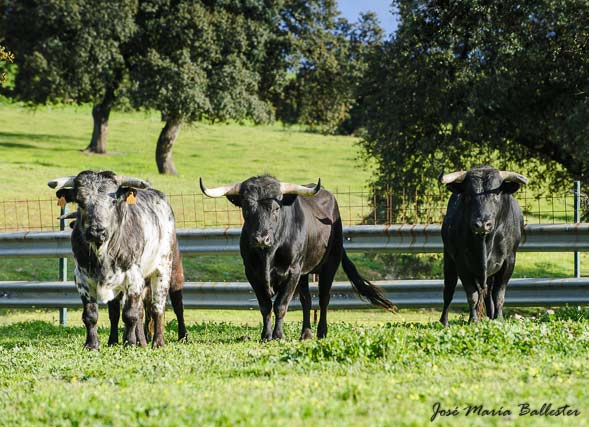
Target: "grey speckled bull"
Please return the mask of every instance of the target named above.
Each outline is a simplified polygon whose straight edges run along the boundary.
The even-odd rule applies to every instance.
[[[79,205],[71,237],[72,249],[76,263],[75,272],[75,281],[83,303],[83,320],[87,330],[86,349],[98,349],[99,345],[97,333],[98,300],[109,303],[109,312],[111,319],[111,336],[108,344],[114,344],[118,338],[116,326],[121,303],[123,307],[123,319],[125,326],[124,340],[125,344],[146,346],[146,339],[142,323],[144,298],[147,298],[146,307],[154,324],[153,347],[163,346],[163,316],[167,295],[172,287],[172,293],[182,288],[182,271],[175,231],[175,221],[171,207],[162,193],[149,187],[148,183],[139,179],[118,176],[112,172],[83,171],[76,176],[63,177],[49,182],[49,186],[57,189],[57,196]],[[175,310],[183,330],[181,293],[175,295],[179,302]],[[115,314],[114,333],[112,327]]]
[[[466,292],[470,310],[469,321],[477,322],[485,307],[489,319],[502,318],[506,287],[515,267],[516,253],[521,240],[524,224],[522,212],[512,194],[529,181],[523,176],[513,172],[500,171],[488,166],[482,166],[470,170],[451,173],[440,177],[441,183],[445,184],[452,193],[442,227],[442,236],[444,244],[444,306],[440,321],[444,326],[448,326],[448,309],[453,297],[459,276]]]

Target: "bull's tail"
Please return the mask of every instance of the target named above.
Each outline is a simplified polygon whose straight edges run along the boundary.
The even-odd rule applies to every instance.
[[[357,293],[363,298],[367,300],[374,305],[379,306],[389,311],[395,312],[396,308],[384,295],[381,289],[366,280],[360,275],[355,266],[349,258],[344,249],[343,253],[342,264],[344,271],[348,277]]]
[[[487,295],[488,291],[488,286],[483,287],[485,288],[479,288],[478,291],[478,299],[476,307],[477,314],[479,318],[480,319],[481,319],[486,315],[485,299]]]

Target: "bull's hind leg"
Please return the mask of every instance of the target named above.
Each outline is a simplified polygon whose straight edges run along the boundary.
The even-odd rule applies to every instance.
[[[487,278],[487,289],[484,296],[486,313],[489,319],[495,319],[496,309],[492,295],[495,289],[495,283],[494,276]]]
[[[178,340],[181,341],[186,340],[187,336],[187,332],[184,319],[183,312],[183,302],[182,289],[180,289],[175,291],[171,290],[170,293],[170,298],[173,309],[177,319],[178,327]]]
[[[307,340],[312,338],[311,324],[310,320],[310,316],[312,304],[312,300],[311,295],[309,288],[309,275],[307,274],[301,276],[299,280],[299,296],[302,307],[303,315],[303,321],[301,334],[300,339],[303,340]]]
[[[452,301],[454,295],[458,277],[455,264],[454,262],[447,253],[444,253],[444,288],[443,292],[444,304],[442,313],[440,321],[444,327],[448,327],[448,315],[449,307]]]
[[[275,324],[272,336],[273,339],[280,339],[284,338],[283,327],[284,318],[288,310],[290,302],[299,282],[300,272],[291,272],[290,275],[277,294],[274,303]]]
[[[492,295],[495,307],[495,311],[493,319],[503,320],[503,304],[504,306],[506,288],[509,280],[512,276],[515,264],[515,254],[506,260],[502,269],[493,276],[494,284]]]
[[[342,254],[342,244],[336,242],[320,270],[319,277],[319,296],[320,316],[317,329],[317,338],[326,338],[328,329],[327,322],[327,311],[330,298],[330,294],[333,281],[341,260]]]
[[[109,346],[118,345],[118,326],[120,318],[121,304],[122,292],[114,299],[108,302],[108,308],[110,324],[110,331],[108,343]]]
[[[475,323],[479,321],[479,316],[477,312],[477,307],[479,299],[479,295],[478,288],[475,278],[468,274],[462,274],[461,272],[460,278],[462,282],[466,295],[469,306],[469,322],[473,322]]]

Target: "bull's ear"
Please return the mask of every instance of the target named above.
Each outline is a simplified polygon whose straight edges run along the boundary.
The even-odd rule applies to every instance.
[[[451,183],[446,185],[446,186],[448,190],[455,194],[459,194],[464,192],[465,190],[465,183],[463,182],[457,183],[459,182],[455,182]]]
[[[297,198],[297,195],[295,194],[285,194],[287,195],[283,195],[282,204],[284,206],[288,206],[292,205]]]
[[[71,188],[63,188],[59,190],[56,193],[57,198],[59,199],[63,196],[65,198],[66,202],[70,203],[75,201],[75,197],[74,190]]]
[[[125,201],[129,204],[135,204],[136,197],[137,193],[137,189],[136,188],[128,187],[119,187],[116,193],[116,196],[117,200],[121,201]]]
[[[241,196],[239,195],[228,195],[226,196],[229,201],[236,206],[241,207],[242,207],[241,198]]]
[[[502,192],[508,194],[512,194],[519,190],[520,186],[520,183],[511,181],[504,181],[501,186],[500,188]]]

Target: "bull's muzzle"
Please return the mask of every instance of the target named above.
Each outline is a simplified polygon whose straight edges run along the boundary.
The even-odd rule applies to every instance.
[[[486,235],[490,233],[493,229],[494,227],[494,222],[491,220],[476,220],[472,225],[472,230],[475,235]]]
[[[253,246],[261,249],[265,249],[270,248],[273,244],[273,239],[271,235],[267,234],[266,235],[256,234],[258,235],[254,235],[252,240]]]
[[[86,240],[99,246],[107,240],[108,234],[105,228],[99,227],[91,227],[86,230]]]

